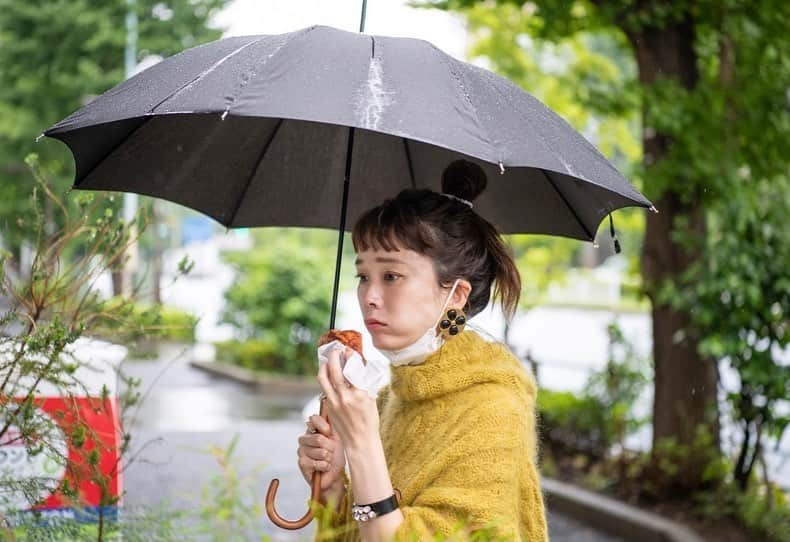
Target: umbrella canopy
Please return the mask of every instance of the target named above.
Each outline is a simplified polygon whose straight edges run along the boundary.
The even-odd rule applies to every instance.
[[[320,25],[282,35],[233,37],[193,48],[167,59],[115,87],[44,133],[68,144],[76,160],[76,189],[129,191],[170,200],[205,213],[227,227],[278,226],[339,227],[345,176],[351,179],[347,213],[348,225],[367,209],[409,187],[439,189],[442,169],[455,159],[466,158],[480,164],[489,176],[489,186],[475,203],[475,209],[504,233],[542,233],[592,241],[602,218],[622,206],[652,206],[586,139],[538,100],[504,78],[448,56],[427,41],[357,34]]]

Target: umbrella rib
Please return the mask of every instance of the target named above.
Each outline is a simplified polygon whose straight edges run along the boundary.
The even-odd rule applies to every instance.
[[[284,119],[279,119],[271,135],[265,144],[247,180],[244,188],[234,207],[233,212],[226,226],[231,228],[234,221],[242,203],[251,184],[256,175],[265,156],[280,128],[284,121]]]
[[[404,147],[408,165],[409,172],[412,188],[416,190],[416,184],[415,179],[412,159],[410,150],[408,145],[408,141],[404,136],[402,139]]]
[[[205,77],[205,76],[214,71],[222,64],[248,47],[259,43],[270,36],[263,36],[258,39],[249,41],[226,55],[214,63],[207,69],[203,71],[192,79],[181,86],[170,94],[149,110],[149,114],[154,113],[155,110],[160,107],[166,102],[170,100]]]
[[[542,143],[544,148],[551,154],[555,156],[561,164],[565,163],[560,158],[560,154],[549,144],[546,136],[543,131],[539,129],[528,115],[524,114],[524,110],[520,108],[514,108],[520,115],[521,119],[531,127],[533,133],[537,134],[539,137],[538,141]],[[628,198],[636,202],[641,199],[646,199],[637,190],[635,195],[626,195],[619,192],[592,179],[584,177],[579,177],[569,171],[566,166],[565,172],[557,171],[557,173],[564,174],[580,179],[589,184],[620,196]],[[595,146],[582,136],[580,136],[580,143],[591,150],[610,168],[619,176],[624,178],[620,172],[609,162]],[[571,130],[575,131],[568,121],[558,115],[532,95],[527,93],[531,99],[535,100],[539,105],[554,115]],[[507,100],[507,97],[499,86],[495,84],[489,85],[503,100]],[[504,82],[522,91],[524,90],[505,78]],[[626,181],[627,189],[631,191],[635,190],[633,186]],[[488,72],[488,76],[495,76],[495,74]],[[638,203],[638,205],[648,207],[642,203]]]
[[[538,168],[544,176],[546,178],[557,193],[570,211],[584,232],[588,237],[590,241],[594,240],[594,235],[592,235],[587,227],[580,218],[575,210],[570,204],[565,196],[548,174],[542,168]]]
[[[481,121],[477,109],[473,103],[467,91],[461,76],[451,65],[452,62],[460,62],[448,56],[432,43],[426,42],[430,48],[436,55],[444,65],[451,75],[460,89],[463,96],[471,111],[473,117],[478,125],[485,134],[485,142],[491,149],[497,152],[500,164],[503,161],[502,152],[497,143],[491,135],[491,133],[488,129]],[[487,161],[491,161],[489,158]]]

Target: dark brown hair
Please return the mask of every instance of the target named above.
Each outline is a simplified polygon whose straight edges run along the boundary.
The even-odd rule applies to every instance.
[[[369,249],[390,251],[409,249],[433,259],[440,286],[448,287],[457,279],[464,279],[470,282],[472,288],[468,301],[468,313],[471,317],[483,310],[490,301],[492,283],[494,287],[493,297],[500,302],[507,318],[512,317],[517,307],[521,288],[521,281],[510,250],[493,226],[463,202],[426,189],[408,189],[363,214],[354,226],[352,238],[356,252]],[[442,176],[442,192],[471,202],[481,194],[487,185],[485,172],[477,164],[464,160],[458,160],[448,165]]]

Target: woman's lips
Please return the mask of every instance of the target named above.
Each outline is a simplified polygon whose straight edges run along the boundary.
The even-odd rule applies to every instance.
[[[365,324],[368,330],[371,330],[378,329],[385,326],[386,325],[377,320],[373,319],[367,319],[369,320],[365,320]]]

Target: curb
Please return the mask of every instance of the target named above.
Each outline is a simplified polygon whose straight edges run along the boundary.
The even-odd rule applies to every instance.
[[[292,377],[265,375],[241,367],[219,362],[210,362],[190,361],[190,366],[214,375],[232,380],[255,388],[265,393],[276,395],[292,396],[297,395],[309,396],[318,395],[321,390],[319,385],[315,379]]]
[[[653,513],[648,512],[614,499],[573,485],[544,477],[541,482],[547,505],[586,524],[629,540],[640,540],[640,542],[705,542],[702,538],[686,526]]]

